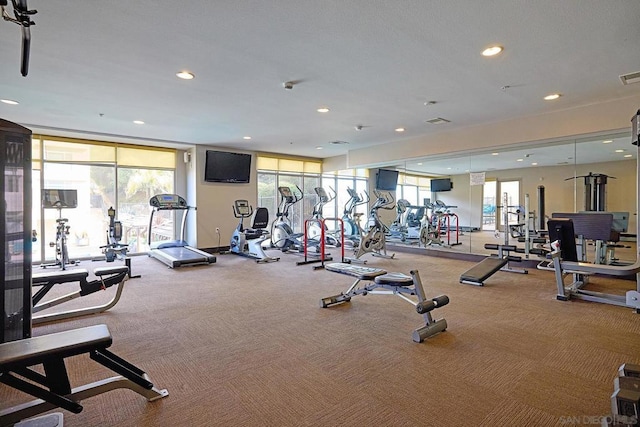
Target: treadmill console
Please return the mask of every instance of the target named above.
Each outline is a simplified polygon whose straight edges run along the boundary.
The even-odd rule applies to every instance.
[[[178,209],[189,209],[186,200],[182,197],[178,195],[172,194],[160,194],[152,197],[149,202],[150,206],[151,206],[157,209],[167,210]]]

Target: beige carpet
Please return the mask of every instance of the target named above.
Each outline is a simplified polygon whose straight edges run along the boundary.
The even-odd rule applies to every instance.
[[[113,352],[146,370],[156,385],[169,390],[169,397],[150,403],[131,391],[114,391],[86,400],[82,414],[65,413],[65,426],[453,426],[567,426],[567,419],[590,421],[609,412],[614,377],[622,362],[640,363],[640,316],[629,309],[581,301],[556,302],[553,272],[532,270],[528,276],[498,272],[482,288],[457,283],[459,277],[472,263],[399,252],[393,261],[366,256],[371,266],[403,272],[418,268],[429,296],[448,294],[452,303],[434,312],[436,318],[446,317],[449,329],[421,344],[412,342],[411,333],[423,321],[410,304],[396,297],[373,295],[354,298],[350,303],[321,310],[319,299],[342,292],[351,284],[351,277],[295,265],[296,255],[283,255],[280,262],[262,265],[234,255],[219,255],[217,264],[171,270],[155,260],[144,257],[133,258],[133,272],[143,277],[127,281],[122,300],[110,312],[34,327],[34,336],[105,322],[114,337]],[[84,356],[67,359],[73,387],[112,375],[109,371]],[[0,383],[0,409],[31,399]],[[61,306],[93,305],[110,297],[111,289]],[[598,280],[596,284],[621,294],[635,283]],[[102,264],[86,262],[78,267],[92,269]],[[75,290],[59,286],[57,293]]]

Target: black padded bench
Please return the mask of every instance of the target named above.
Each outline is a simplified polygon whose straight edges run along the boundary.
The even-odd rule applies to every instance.
[[[124,285],[129,273],[129,268],[125,266],[95,268],[94,271],[97,280],[88,281],[88,271],[84,269],[63,270],[52,272],[34,273],[32,277],[32,286],[41,288],[32,295],[33,312],[32,323],[34,324],[91,314],[101,313],[115,306],[120,299]],[[41,315],[34,315],[36,313],[79,297],[85,296],[108,288],[114,285],[118,285],[114,296],[109,302],[96,306]],[[57,284],[79,282],[79,290],[47,301],[42,302],[43,297]]]
[[[411,270],[410,276],[400,273],[387,273],[385,270],[371,267],[357,266],[345,263],[331,263],[324,266],[326,270],[355,277],[355,282],[345,291],[340,294],[320,299],[320,307],[325,308],[336,304],[349,302],[353,296],[372,294],[390,294],[398,296],[414,305],[417,312],[423,316],[425,324],[415,330],[412,337],[415,342],[422,342],[427,338],[445,330],[448,326],[445,319],[434,321],[430,312],[449,303],[449,299],[445,294],[431,299],[427,299],[417,270]],[[359,285],[362,281],[368,282],[360,287]],[[417,301],[407,296],[407,295],[416,297]]]
[[[156,389],[144,371],[107,350],[112,345],[112,337],[106,325],[97,325],[0,344],[0,382],[37,398],[31,402],[6,409],[0,410],[0,425],[11,425],[22,420],[56,408],[61,408],[78,414],[83,408],[79,402],[84,399],[118,388],[127,388],[152,401],[168,395],[168,391]],[[65,358],[88,353],[91,359],[119,374],[114,377],[72,389],[70,383],[65,364]],[[44,375],[31,368],[37,365],[43,365]]]
[[[484,282],[490,277],[498,271],[514,272],[524,274],[528,274],[527,270],[512,268],[509,264],[510,261],[521,262],[522,258],[518,256],[508,255],[512,252],[518,252],[518,248],[513,245],[485,244],[485,249],[498,251],[498,255],[492,255],[484,259],[465,272],[461,274],[459,282],[463,284],[469,284],[477,286],[484,286]]]

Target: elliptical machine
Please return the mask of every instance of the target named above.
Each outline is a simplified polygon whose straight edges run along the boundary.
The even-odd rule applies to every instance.
[[[239,219],[239,223],[232,235],[230,242],[230,251],[231,253],[255,259],[257,263],[262,263],[278,261],[280,259],[266,255],[262,247],[262,243],[269,238],[269,233],[266,229],[269,223],[267,208],[261,207],[256,209],[255,214],[251,228],[244,228],[243,223],[244,219],[250,217],[254,212],[247,200],[235,200],[233,207],[232,205],[234,216]]]
[[[360,225],[360,217],[364,214],[354,212],[357,206],[369,203],[370,199],[368,194],[365,190],[364,194],[366,198],[359,194],[354,190],[350,188],[346,188],[350,198],[345,204],[342,218],[344,231],[345,243],[350,242],[352,246],[356,247],[359,243],[363,235],[363,231]]]
[[[373,256],[381,257],[389,259],[393,258],[395,254],[387,255],[386,248],[386,238],[385,236],[388,231],[388,227],[380,220],[378,213],[378,209],[393,210],[395,205],[395,200],[391,192],[378,190],[373,191],[377,199],[371,207],[368,219],[367,226],[368,227],[355,252],[355,259],[359,259],[364,254],[371,252]]]
[[[330,196],[323,187],[315,187],[314,190],[318,197],[318,202],[314,205],[312,217],[307,232],[308,239],[314,242],[320,242],[321,231],[321,227],[325,227],[325,244],[331,246],[340,247],[340,242],[336,236],[328,233],[328,228],[324,222],[323,211],[323,207],[335,199],[336,193],[333,188],[329,187],[332,193]]]
[[[281,200],[277,208],[277,212],[276,217],[271,225],[271,247],[280,249],[283,252],[293,251],[302,252],[304,251],[303,233],[294,233],[291,224],[289,217],[290,208],[303,199],[303,191],[296,185],[297,193],[292,192],[290,188],[282,186],[278,187],[278,191],[281,197]]]

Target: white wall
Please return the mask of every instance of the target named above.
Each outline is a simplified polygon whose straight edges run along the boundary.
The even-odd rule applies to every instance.
[[[255,209],[257,200],[257,186],[256,155],[252,153],[209,146],[197,146],[191,160],[195,167],[195,171],[192,176],[195,190],[195,203],[197,207],[197,225],[196,232],[198,248],[212,248],[222,246],[229,246],[231,236],[239,221],[234,217],[232,208],[234,201],[238,199],[246,199]],[[206,150],[225,151],[252,154],[252,167],[249,184],[208,183],[204,181]],[[220,231],[220,235],[216,235],[216,226]]]

